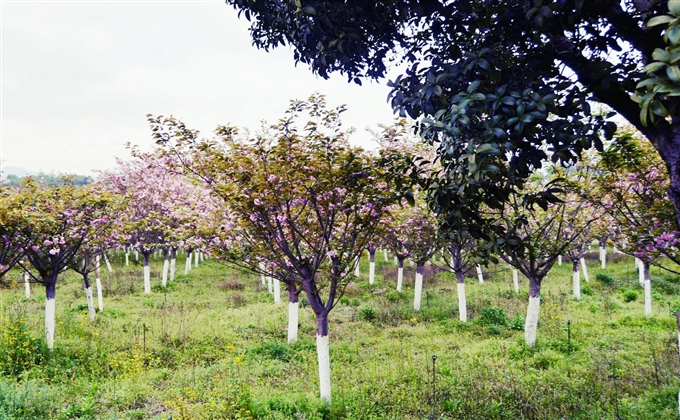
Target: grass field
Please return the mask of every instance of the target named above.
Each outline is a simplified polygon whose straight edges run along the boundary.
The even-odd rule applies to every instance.
[[[422,310],[412,311],[413,267],[406,266],[404,293],[396,293],[396,266],[378,253],[375,285],[367,285],[368,259],[362,259],[362,275],[330,314],[330,331],[333,403],[329,408],[319,403],[314,317],[301,294],[300,339],[296,344],[286,344],[287,294],[282,287],[282,304],[276,305],[258,276],[235,271],[210,259],[162,289],[160,285],[161,259],[152,263],[153,293],[143,294],[142,266],[125,267],[119,255],[112,258],[114,273],[102,270],[105,308],[90,322],[81,280],[67,272],[57,287],[57,326],[54,352],[46,351],[43,338],[44,288],[34,285],[31,298],[23,298],[23,284],[0,292],[0,419],[429,419],[677,419],[680,370],[675,310],[680,308],[680,278],[652,269],[654,317],[644,317],[643,295],[631,257],[620,256],[603,271],[595,259],[589,259],[589,284],[582,280],[583,298],[578,302],[572,297],[570,264],[555,267],[544,284],[537,344],[532,349],[524,345],[522,326],[528,300],[526,280],[519,295],[513,292],[511,272],[505,267],[489,267],[484,285],[477,283],[476,275],[467,279],[469,322],[458,322],[455,276],[431,266],[426,268]],[[178,259],[178,271],[183,272],[184,260]]]

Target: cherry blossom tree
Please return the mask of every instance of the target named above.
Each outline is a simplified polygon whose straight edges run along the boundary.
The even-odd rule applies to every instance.
[[[323,95],[314,95],[306,101],[292,100],[285,117],[267,131],[253,138],[240,135],[235,127],[218,127],[216,140],[198,140],[198,134],[176,119],[148,116],[154,136],[164,153],[182,162],[193,176],[204,181],[216,195],[224,200],[222,223],[214,233],[212,252],[231,263],[277,279],[288,285],[290,318],[297,317],[297,289],[303,289],[316,318],[317,348],[321,399],[331,403],[328,316],[351,278],[351,268],[371,237],[387,207],[395,198],[386,186],[386,164],[361,149],[350,146],[340,124],[339,115],[345,108],[327,109]],[[312,118],[302,128],[297,123],[304,114]]]
[[[58,186],[42,187],[30,180],[26,186],[32,195],[32,205],[24,210],[29,213],[33,224],[30,243],[26,250],[26,259],[38,274],[22,265],[32,278],[46,287],[45,322],[47,348],[52,349],[54,345],[55,322],[56,290],[58,275],[67,269],[82,247],[111,227],[112,223],[112,216],[119,207],[119,198],[101,190],[99,186],[93,185],[78,187],[66,183]]]

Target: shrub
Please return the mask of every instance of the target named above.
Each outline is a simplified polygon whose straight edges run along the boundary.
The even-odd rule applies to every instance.
[[[582,286],[581,291],[584,295],[591,296],[593,295],[593,291],[591,287],[587,284]]]
[[[636,291],[630,290],[628,290],[623,293],[623,298],[624,302],[631,302],[636,301],[638,297],[638,293]]]
[[[371,306],[366,306],[362,308],[361,308],[358,315],[359,319],[364,321],[371,322],[375,320],[376,318],[376,314],[374,310]]]
[[[509,329],[518,331],[522,331],[524,328],[524,318],[520,315],[515,315],[515,317],[509,322],[508,327]]]
[[[596,276],[596,280],[601,283],[608,286],[612,286],[616,283],[615,282],[614,278],[607,274],[603,273],[598,273]]]
[[[386,294],[385,297],[388,301],[393,302],[404,300],[405,296],[405,294],[401,292],[397,291],[393,291]]]
[[[503,309],[496,307],[484,307],[477,321],[481,325],[498,325],[503,326],[507,325],[508,321],[507,316],[503,310]]]

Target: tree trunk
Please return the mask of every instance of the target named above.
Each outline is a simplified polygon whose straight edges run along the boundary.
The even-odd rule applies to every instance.
[[[639,283],[641,287],[644,287],[645,283],[645,277],[644,268],[646,264],[636,257],[636,266],[638,270],[638,273]]]
[[[162,286],[165,288],[167,285],[168,276],[169,272],[170,264],[169,255],[169,251],[166,247],[163,251],[164,260],[162,272]]]
[[[652,307],[651,288],[650,267],[648,263],[641,261],[642,267],[641,273],[643,273],[644,281],[644,297],[645,317],[652,317]]]
[[[187,250],[186,253],[185,266],[185,270],[184,275],[186,276],[188,275],[190,270],[191,270],[191,264],[192,252],[191,250]]]
[[[540,280],[529,276],[530,295],[529,293],[529,302],[527,310],[527,316],[525,322],[525,343],[530,347],[534,346],[536,340],[537,330],[540,308]]]
[[[558,257],[558,265],[561,266],[563,262],[562,260],[562,256],[560,254]]]
[[[354,274],[358,279],[360,276],[360,262],[361,256],[359,256],[356,261],[355,270],[354,269]]]
[[[324,312],[316,315],[317,325],[317,333],[316,340],[318,361],[319,373],[320,399],[330,406],[331,402],[331,389],[329,340],[328,331],[328,321],[327,314]]]
[[[299,291],[298,291],[295,283],[291,282],[287,285],[288,287],[289,300],[288,317],[288,343],[292,343],[297,341],[298,334],[299,314]]]
[[[587,265],[585,259],[586,258],[581,257],[580,259],[581,265],[583,272],[584,281],[589,282],[589,278],[588,274]]]
[[[30,277],[27,271],[24,271],[23,276],[25,287],[25,295],[26,299],[29,299],[31,294],[30,280],[29,282]]]
[[[56,301],[56,282],[58,274],[54,274],[52,278],[47,281],[49,281],[46,287],[45,319],[45,327],[46,343],[49,350],[53,350],[54,346],[55,329],[56,321],[55,323]]]
[[[602,240],[601,239],[599,243],[600,247],[600,254],[601,268],[604,269],[606,268],[606,239]]]
[[[383,251],[384,261],[387,262],[389,261],[388,255],[388,251],[385,249],[383,249]]]
[[[371,252],[373,253],[369,252],[369,284],[373,286],[375,279],[375,251]]]
[[[171,282],[175,280],[176,270],[176,266],[177,250],[174,248],[171,249],[170,271],[170,280]]]
[[[416,266],[415,284],[414,291],[414,310],[419,312],[421,304],[423,280],[423,264],[419,263]]]
[[[144,289],[146,294],[150,294],[151,292],[150,275],[149,256],[150,257],[149,253],[143,253],[144,267]]]
[[[110,263],[106,254],[104,253],[103,252],[103,257],[109,273],[111,273],[113,271]]]
[[[515,291],[515,293],[519,293],[519,285],[518,270],[513,268],[512,270],[513,278],[513,283]]]
[[[83,273],[83,278],[85,289],[87,303],[89,316],[92,321],[94,321],[96,316],[96,311],[95,311],[93,294],[91,284],[89,280],[89,276],[88,273]]]
[[[96,256],[95,263],[95,282],[97,290],[98,303],[98,307],[99,311],[103,311],[103,297],[102,292],[103,294],[100,275],[100,267],[99,265],[100,261],[99,256]]]
[[[265,285],[266,283],[265,275],[264,273],[265,267],[264,263],[260,262],[258,265],[260,272],[260,274],[262,285]]]
[[[194,268],[198,267],[199,259],[199,253],[198,251],[194,251]]]
[[[125,252],[125,266],[129,266],[129,251],[126,247]]]
[[[404,264],[404,260],[401,258],[399,258],[397,263],[398,265],[398,272],[397,287],[397,291],[400,292],[402,291],[403,280]]]
[[[273,281],[272,277],[268,276],[267,277],[268,292],[271,294],[273,293]]]
[[[483,284],[484,282],[483,273],[480,265],[476,265],[476,270],[478,278],[480,284]]]
[[[573,290],[574,296],[578,301],[581,297],[580,274],[579,271],[579,262],[580,261],[577,260],[573,261]]]
[[[464,273],[461,269],[456,271],[457,280],[457,284],[459,313],[459,317],[460,321],[465,322],[467,321],[467,314],[466,295],[464,279]]]
[[[281,302],[280,289],[281,289],[280,285],[280,281],[277,279],[275,277],[272,281],[273,285],[274,296],[274,300],[275,304],[280,304]]]

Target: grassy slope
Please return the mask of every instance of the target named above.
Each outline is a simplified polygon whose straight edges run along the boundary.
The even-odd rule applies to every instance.
[[[90,418],[94,419],[227,418],[308,419],[324,418],[375,419],[585,418],[676,419],[680,371],[675,320],[668,312],[668,304],[680,306],[680,281],[652,269],[655,317],[646,319],[632,259],[625,258],[603,270],[617,281],[611,286],[595,281],[600,262],[589,261],[590,281],[580,302],[571,298],[571,268],[567,264],[554,268],[544,286],[537,346],[527,349],[519,326],[527,306],[527,282],[521,282],[523,293],[513,294],[511,271],[492,266],[484,284],[468,278],[469,323],[458,322],[455,282],[451,274],[431,269],[426,272],[422,311],[412,312],[413,267],[406,267],[404,294],[395,293],[396,269],[379,254],[376,285],[367,286],[368,262],[362,261],[362,275],[330,315],[333,406],[329,409],[319,406],[313,315],[308,307],[301,310],[299,343],[286,345],[287,294],[282,291],[283,304],[276,306],[257,276],[234,271],[209,260],[185,277],[181,275],[164,291],[156,284],[151,295],[143,295],[141,266],[124,268],[120,258],[114,258],[114,273],[102,271],[105,293],[105,308],[94,323],[89,322],[81,282],[69,272],[57,287],[56,351],[48,353],[42,344],[44,289],[35,286],[31,299],[23,299],[23,285],[0,291],[0,418]],[[159,284],[161,260],[152,266],[152,279]],[[635,301],[625,302],[625,293],[639,295]],[[435,384],[432,377],[432,356],[436,356]],[[183,272],[184,260],[178,260],[178,272]]]

